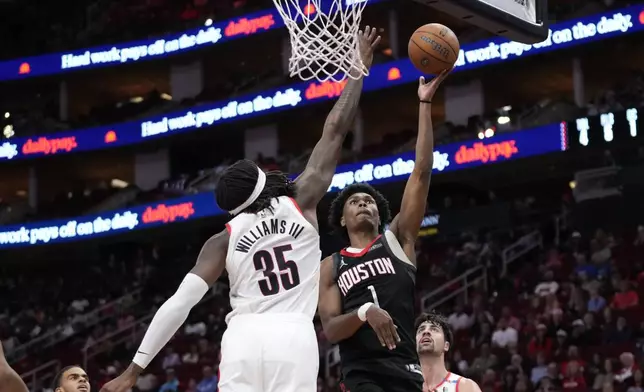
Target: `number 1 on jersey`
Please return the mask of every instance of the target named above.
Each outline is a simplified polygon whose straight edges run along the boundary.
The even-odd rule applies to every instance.
[[[372,294],[373,302],[378,308],[379,306],[380,308],[378,299],[377,294],[373,285],[370,285],[367,287]]]
[[[270,251],[264,250],[260,250],[254,254],[253,259],[254,266],[256,271],[262,271],[265,278],[258,282],[260,290],[264,296],[268,296],[276,294],[280,291],[280,283],[284,290],[289,290],[299,285],[300,281],[299,273],[297,265],[294,260],[286,260],[285,253],[292,250],[291,244],[273,248],[274,258]],[[275,271],[275,264],[277,264],[277,271]]]

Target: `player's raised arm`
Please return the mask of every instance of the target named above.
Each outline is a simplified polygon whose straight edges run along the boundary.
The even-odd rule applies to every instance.
[[[326,119],[321,137],[314,148],[304,171],[296,180],[297,190],[297,202],[303,210],[315,211],[319,202],[330,186],[342,149],[342,145],[356,114],[363,84],[363,77],[357,79],[349,79],[346,84],[341,95]],[[365,30],[359,32],[359,49],[363,64],[369,69],[373,60],[373,52],[382,38],[376,35],[376,28],[371,28],[367,26]]]
[[[225,265],[229,236],[227,231],[223,231],[206,241],[201,250],[195,266],[186,276],[173,296],[168,299],[157,311],[130,366],[118,377],[103,386],[100,392],[126,392],[135,384],[138,376],[167,343],[186,320],[190,311],[203,297],[207,292],[210,286],[216,282],[223,272]]]
[[[0,341],[0,392],[28,392],[28,389],[24,382],[21,378],[10,366],[5,358],[3,348]]]
[[[438,87],[448,74],[450,70],[446,70],[426,84],[424,77],[420,78],[418,91],[419,101],[419,126],[415,154],[415,161],[414,168],[406,184],[399,213],[392,222],[389,229],[395,234],[407,256],[415,265],[415,254],[414,245],[417,238],[425,211],[433,163],[434,136],[431,115],[431,102]]]

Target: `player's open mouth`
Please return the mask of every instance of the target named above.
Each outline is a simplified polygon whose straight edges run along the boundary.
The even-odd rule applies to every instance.
[[[364,215],[371,216],[371,214],[369,210],[362,210],[357,213],[357,216]]]
[[[429,338],[422,338],[420,342],[421,343],[431,343],[431,339]]]
[[[79,386],[78,389],[78,390],[83,391],[88,391],[88,387],[84,385],[83,386]]]

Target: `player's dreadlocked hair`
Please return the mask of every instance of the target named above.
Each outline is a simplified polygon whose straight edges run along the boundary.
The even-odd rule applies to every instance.
[[[453,340],[453,333],[449,324],[446,318],[442,315],[433,311],[429,313],[423,313],[419,315],[415,322],[415,330],[416,332],[422,323],[428,322],[435,325],[440,326],[445,338],[445,341],[451,345]]]
[[[244,159],[238,161],[226,169],[218,181],[215,192],[217,204],[224,210],[229,211],[233,210],[243,204],[253,192],[258,179],[258,166],[252,161]],[[281,196],[295,197],[296,190],[295,185],[285,174],[279,171],[266,172],[266,182],[264,188],[256,200],[241,212],[256,213],[267,208],[271,208],[271,199]]]
[[[71,365],[63,367],[56,375],[55,375],[53,380],[51,389],[55,391],[57,388],[61,387],[62,378],[65,372],[73,368],[78,368],[82,369],[83,368],[79,365]]]
[[[341,225],[341,220],[345,203],[353,194],[360,193],[366,193],[373,197],[376,203],[380,218],[380,224],[378,228],[379,233],[383,232],[385,226],[391,218],[391,213],[388,202],[384,196],[378,191],[369,185],[365,184],[352,184],[340,192],[332,202],[330,208],[330,213],[328,218],[328,222],[334,232],[348,242],[349,238],[347,228]]]

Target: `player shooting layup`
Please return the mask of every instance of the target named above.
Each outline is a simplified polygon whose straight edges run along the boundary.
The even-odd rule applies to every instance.
[[[361,78],[348,81],[341,95],[326,120],[320,141],[315,146],[304,172],[293,182],[282,172],[265,173],[249,160],[239,161],[225,171],[215,189],[218,205],[235,217],[226,225],[227,229],[209,239],[200,252],[196,265],[183,281],[175,294],[165,302],[157,312],[129,368],[121,375],[104,386],[102,392],[127,392],[140,374],[185,321],[190,311],[226,269],[229,277],[232,312],[226,318],[228,326],[222,340],[219,392],[316,392],[319,361],[317,339],[312,321],[316,310],[319,288],[319,268],[321,256],[316,211],[317,205],[330,186],[345,137],[356,113],[363,82]],[[361,59],[368,68],[372,62],[374,49],[380,41],[375,29],[367,28],[358,36]]]
[[[339,342],[344,389],[353,392],[421,392],[423,381],[414,339],[415,277],[415,244],[425,211],[433,162],[433,131],[431,119],[431,101],[438,87],[450,71],[446,71],[427,84],[421,77],[418,88],[419,104],[419,124],[414,168],[405,187],[400,211],[387,230],[382,233],[390,215],[388,201],[377,191],[366,184],[354,184],[344,189],[331,205],[330,224],[350,243],[350,247],[325,259],[322,263],[319,312],[326,336],[332,342]]]
[[[423,392],[482,392],[477,384],[469,379],[448,371],[445,367],[445,353],[450,349],[453,339],[453,334],[447,321],[443,316],[433,313],[426,313],[419,316],[416,322],[416,337],[417,351],[419,356],[421,368],[424,380]]]

